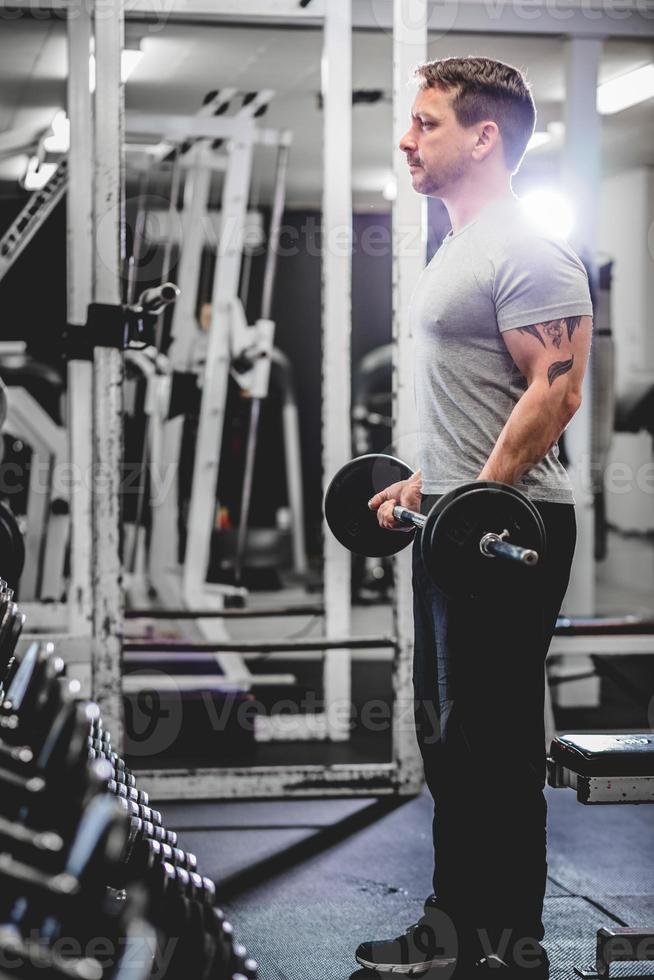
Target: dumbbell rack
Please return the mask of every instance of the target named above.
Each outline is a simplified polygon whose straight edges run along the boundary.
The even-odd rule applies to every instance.
[[[79,700],[79,683],[66,677],[64,664],[51,643],[34,642],[17,654],[16,647],[24,620],[9,588],[0,580],[0,803],[0,953],[22,964],[11,976],[30,978],[36,974],[59,980],[145,980],[154,975],[170,980],[255,980],[258,965],[235,939],[232,927],[216,904],[216,883],[198,872],[196,856],[179,848],[176,834],[164,828],[161,813],[150,806],[148,794],[136,786],[136,778],[113,748],[96,703]],[[66,956],[61,951],[62,941],[68,945]]]

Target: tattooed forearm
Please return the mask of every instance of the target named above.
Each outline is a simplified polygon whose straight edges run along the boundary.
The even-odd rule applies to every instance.
[[[548,379],[550,387],[551,387],[553,383],[558,377],[567,373],[572,369],[574,362],[574,354],[570,359],[565,361],[557,361],[550,365],[548,369]]]
[[[531,325],[518,328],[519,332],[529,334],[533,336],[545,347],[546,345],[540,333],[535,325]]]
[[[580,326],[581,316],[576,316],[547,321],[538,324],[526,326],[518,328],[520,332],[526,333],[532,336],[536,339],[546,348],[546,342],[539,330],[542,326],[544,334],[552,341],[553,346],[559,349],[563,338],[563,333],[564,323],[567,331],[568,341],[571,341],[574,331]]]

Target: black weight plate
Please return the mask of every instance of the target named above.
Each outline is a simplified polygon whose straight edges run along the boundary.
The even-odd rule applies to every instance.
[[[490,481],[476,481],[464,485],[444,496],[432,507],[422,534],[421,551],[424,563],[430,575],[442,591],[451,596],[492,598],[524,586],[545,558],[545,531],[542,519],[537,509],[525,495],[514,487]],[[539,565],[530,567],[515,561],[482,555],[479,547],[482,536],[488,532],[500,533],[508,529],[510,543],[535,550],[539,556]]]
[[[25,554],[23,537],[14,514],[4,502],[0,501],[0,576],[5,580],[11,588],[16,589],[23,569]]]
[[[378,492],[397,481],[409,478],[413,472],[408,465],[393,457],[382,454],[369,454],[354,459],[339,470],[332,479],[325,494],[324,513],[327,524],[337,540],[353,553],[369,557],[383,557],[397,553],[408,545],[414,536],[409,531],[391,530],[384,529],[379,526],[376,513],[368,509],[368,501]]]

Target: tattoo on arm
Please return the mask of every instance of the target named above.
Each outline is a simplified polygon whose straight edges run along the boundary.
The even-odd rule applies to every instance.
[[[545,334],[551,339],[554,346],[558,349],[561,345],[563,330],[563,321],[559,320],[554,320],[543,323]]]
[[[536,339],[545,347],[547,346],[539,328],[542,327],[545,335],[550,339],[554,347],[559,349],[563,338],[563,331],[564,323],[567,331],[568,341],[571,341],[575,330],[580,326],[581,316],[570,317],[546,321],[542,323],[518,328],[520,332],[526,333],[532,336]]]
[[[530,334],[541,343],[544,347],[546,346],[545,342],[540,334],[536,325],[531,325],[518,328],[519,332],[524,333]]]
[[[550,387],[551,387],[553,383],[558,377],[567,373],[572,369],[574,362],[574,354],[570,359],[565,361],[557,361],[550,365],[548,369],[548,379]]]

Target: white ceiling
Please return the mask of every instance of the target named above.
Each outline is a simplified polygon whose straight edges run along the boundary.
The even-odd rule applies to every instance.
[[[243,92],[272,88],[277,92],[264,119],[267,126],[291,129],[294,137],[289,174],[288,204],[319,206],[322,180],[322,124],[316,97],[320,87],[321,30],[170,24],[162,26],[128,23],[127,44],[140,41],[145,54],[127,84],[126,108],[155,113],[196,113],[207,91],[232,86]],[[14,21],[3,19],[0,35],[0,133],[37,134],[47,126],[56,110],[65,105],[66,58],[65,25],[58,17],[39,20],[22,17]],[[430,42],[429,57],[474,54],[495,57],[525,69],[539,110],[539,128],[561,117],[565,84],[562,40],[549,37],[447,34]],[[385,206],[380,193],[391,166],[391,107],[389,99],[379,104],[354,106],[353,149],[353,175],[356,204],[360,206]],[[654,99],[603,120],[603,165],[606,173],[638,165],[654,165]],[[387,32],[357,31],[354,36],[353,88],[379,88],[391,97],[391,38]],[[601,81],[654,59],[654,42],[617,40],[606,41],[601,68]],[[556,175],[556,153],[544,151],[529,154],[521,176],[522,181]],[[261,150],[255,171],[263,200],[269,195],[272,151]],[[5,157],[0,163],[0,179],[15,179],[25,167],[25,157]]]

